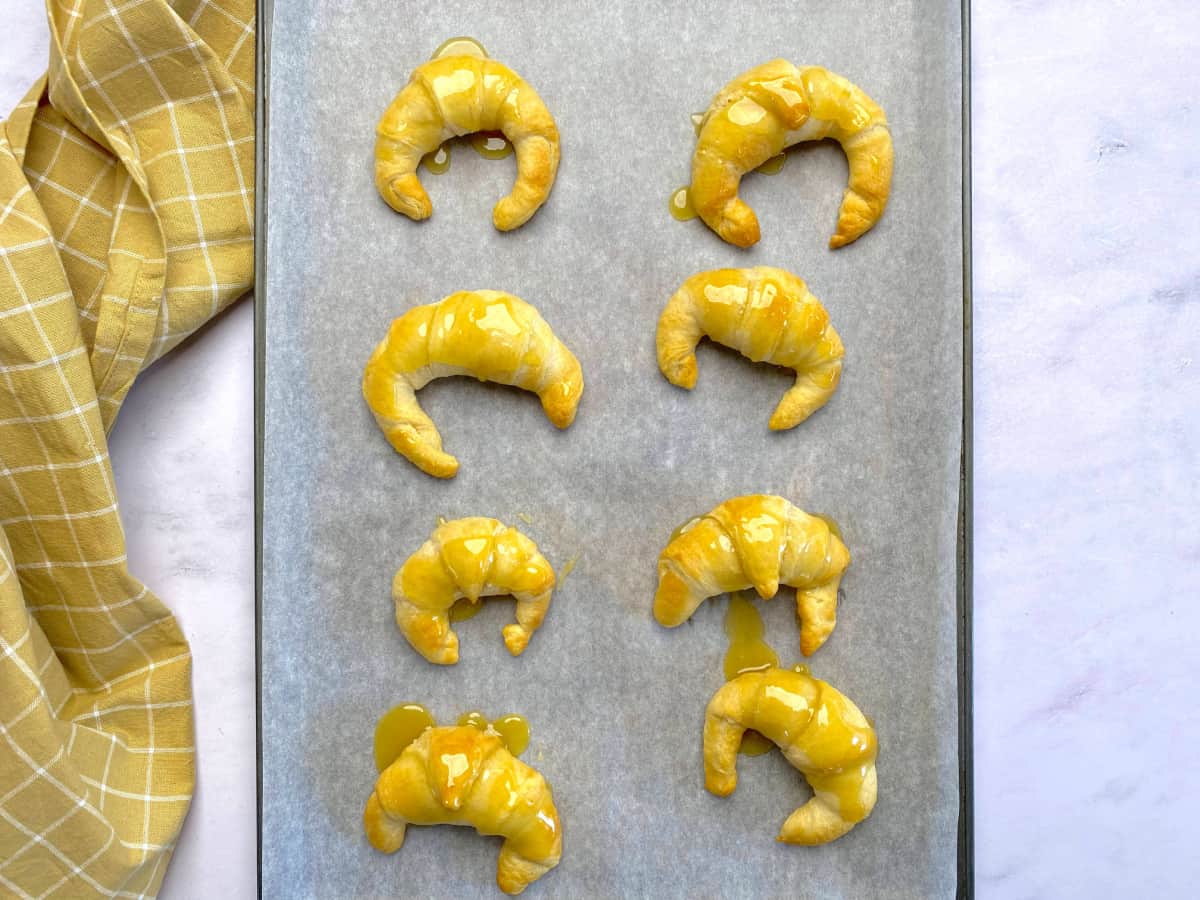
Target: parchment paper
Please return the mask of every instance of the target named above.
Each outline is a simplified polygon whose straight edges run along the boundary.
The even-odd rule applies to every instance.
[[[527,890],[528,897],[947,897],[955,884],[957,798],[955,574],[961,403],[960,15],[958,1],[809,3],[399,4],[382,0],[293,0],[275,9],[270,81],[262,648],[263,892],[266,897],[492,897],[498,841],[464,828],[413,828],[396,856],[376,853],[362,835],[361,810],[376,777],[371,748],[376,717],[399,701],[422,701],[444,722],[469,709],[526,714],[534,737],[525,758],[551,782],[566,835],[562,865]],[[778,753],[740,760],[737,793],[723,800],[703,790],[702,712],[722,679],[724,597],[704,604],[690,624],[668,631],[651,619],[657,555],[675,524],[736,494],[770,492],[837,518],[853,555],[835,633],[809,664],[874,718],[880,740],[878,804],[872,816],[839,842],[813,849],[775,843],[778,826],[810,793]],[[833,143],[797,149],[780,175],[747,177],[742,194],[758,210],[764,239],[748,252],[723,243],[700,223],[671,220],[666,197],[688,179],[694,137],[690,118],[736,73],[777,56],[827,67],[856,81],[887,110],[897,153],[891,202],[880,226],[837,253],[826,249],[847,175],[843,154]],[[462,467],[448,483],[426,477],[388,447],[360,396],[361,367],[393,316],[470,287],[508,290],[534,304],[583,363],[587,386],[575,425],[564,433],[550,426],[532,394],[458,378],[435,382],[419,395]],[[494,231],[490,209],[510,188],[516,166],[455,147],[450,173],[422,176],[434,203],[433,219],[418,225],[388,210],[372,184],[374,125],[394,94],[442,40],[469,33],[533,84],[558,120],[563,160],[550,202],[515,234]],[[672,388],[655,367],[656,316],[679,283],[699,269],[758,264],[793,269],[825,304],[848,349],[842,386],[827,407],[795,430],[773,435],[766,421],[792,376],[705,343],[695,392]],[[424,663],[395,628],[388,585],[397,566],[427,538],[438,516],[492,515],[526,530],[556,567],[580,555],[524,656],[510,658],[499,637],[513,604],[497,601],[459,627],[462,661],[449,669]],[[787,666],[800,660],[792,591],[785,589],[763,609],[770,640]]]

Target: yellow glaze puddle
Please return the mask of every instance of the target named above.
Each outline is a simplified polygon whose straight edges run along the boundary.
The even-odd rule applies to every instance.
[[[509,752],[515,756],[519,756],[527,749],[530,739],[530,731],[528,721],[518,714],[509,713],[490,722],[491,727],[499,734]],[[487,717],[479,710],[465,712],[458,720],[457,725],[473,727],[484,731],[489,725]]]
[[[507,714],[498,718],[492,722],[492,727],[502,738],[510,753],[518,757],[527,749],[530,739],[529,723],[524,717],[517,714]]]
[[[688,186],[682,186],[672,193],[669,199],[669,210],[673,218],[679,221],[686,221],[696,218],[697,214],[690,197],[690,191]]]
[[[437,59],[448,56],[468,56],[478,58],[489,58],[489,55],[481,42],[469,36],[457,36],[449,39],[442,43],[433,53],[430,58]]]
[[[557,579],[559,583],[566,579],[574,570],[579,560],[579,554],[575,554],[563,565],[557,575]]]
[[[764,641],[765,626],[749,592],[739,591],[732,594],[725,621],[725,629],[729,639],[729,644],[724,660],[724,672],[728,681],[746,672],[760,671],[779,664],[775,651]],[[771,741],[751,729],[744,733],[739,752],[750,757],[767,753],[774,745]]]
[[[490,131],[488,132],[479,132],[469,136],[468,141],[476,152],[484,158],[494,160],[506,158],[514,152],[512,144],[500,132]]]
[[[483,597],[473,603],[469,598],[463,597],[456,601],[451,607],[449,611],[449,618],[451,622],[458,622],[465,621],[474,617],[482,611],[484,603]]]
[[[407,703],[396,706],[383,715],[377,723],[374,739],[374,756],[377,770],[381,772],[397,759],[405,748],[420,736],[425,729],[436,726],[434,718],[425,707],[414,703]]]
[[[414,703],[404,703],[393,708],[380,717],[376,726],[374,740],[374,756],[377,769],[380,773],[399,757],[405,748],[419,737],[425,730],[437,726],[434,717],[424,706]],[[463,713],[455,724],[470,726],[484,731],[490,725],[500,736],[510,753],[519,757],[527,748],[530,741],[530,731],[528,722],[523,716],[513,713],[504,715],[491,722],[480,710]]]
[[[421,165],[431,174],[439,175],[445,173],[450,168],[450,149],[448,144],[443,144],[436,150],[422,157]]]
[[[766,175],[774,175],[779,173],[784,167],[788,158],[784,152],[770,158],[757,167],[754,171]]]
[[[443,143],[438,149],[423,157],[421,164],[430,174],[442,175],[449,170],[451,161],[451,145],[456,142],[469,144],[481,157],[493,160],[503,159],[513,154],[514,150],[512,144],[499,132],[490,131],[477,133]]]
[[[480,711],[474,710],[463,713],[455,723],[460,726],[468,726],[483,730],[487,728],[488,722],[487,717]]]

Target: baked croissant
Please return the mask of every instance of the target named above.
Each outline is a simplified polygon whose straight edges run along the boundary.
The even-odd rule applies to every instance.
[[[512,294],[484,290],[454,293],[437,303],[415,307],[393,321],[385,339],[376,347],[365,367],[362,392],[378,423],[393,448],[425,472],[441,479],[455,476],[459,461],[442,450],[441,438],[433,422],[420,407],[414,393],[434,378],[455,375],[472,375],[480,380],[512,385],[536,393],[549,420],[561,430],[572,424],[584,385],[579,361],[553,332],[534,307]]]
[[[769,427],[775,431],[793,428],[826,403],[839,385],[844,349],[839,336],[829,323],[828,313],[801,279],[783,269],[764,267],[742,269],[722,269],[698,273],[688,278],[669,300],[658,321],[656,341],[659,368],[672,384],[691,390],[697,381],[696,346],[705,335],[757,362],[764,361],[796,370],[796,383],[785,394],[770,419]]]
[[[509,754],[500,737],[490,729],[483,731],[470,725],[429,728],[381,773],[364,810],[364,829],[373,848],[391,854],[403,846],[407,825],[472,825],[480,834],[504,836],[497,867],[497,884],[504,893],[517,894],[558,864],[562,850],[561,827],[550,788],[540,773]]]
[[[764,599],[772,599],[781,583],[795,587],[800,627],[800,651],[808,657],[824,643],[836,624],[837,591],[843,573],[851,561],[849,551],[824,520],[806,513],[779,496],[751,495],[730,499],[682,526],[660,555],[658,566],[659,581],[654,603],[654,617],[665,627],[676,627],[686,621],[706,598],[751,587]]]
[[[778,834],[778,841],[807,845],[824,844],[842,836],[871,813],[877,797],[877,739],[873,728],[854,703],[830,685],[799,671],[772,668],[762,671],[745,673],[724,684],[711,699],[706,711],[703,738],[706,789],[719,796],[729,796],[737,786],[736,759],[744,731],[754,729],[776,744],[789,762],[803,774],[815,795],[787,818]]]
[[[459,659],[458,638],[449,623],[449,608],[459,599],[465,597],[475,604],[482,597],[510,594],[516,599],[516,623],[505,626],[502,632],[505,645],[514,657],[521,654],[545,617],[556,582],[556,573],[531,539],[493,518],[471,517],[440,523],[427,541],[400,568],[393,579],[392,590],[397,625],[411,645],[427,660],[436,664],[455,664]]]
[[[701,122],[692,165],[691,201],[701,219],[725,240],[740,247],[751,247],[761,236],[755,212],[737,196],[741,177],[767,160],[797,143],[832,138],[844,148],[849,166],[849,183],[842,201],[837,227],[828,245],[834,249],[854,241],[872,227],[882,215],[888,199],[893,165],[893,148],[884,111],[858,87],[842,77],[817,66],[799,68],[781,58],[741,73],[715,96]]]
[[[495,59],[447,55],[416,67],[408,83],[395,97],[378,124],[375,154],[375,183],[380,194],[393,209],[417,221],[431,216],[432,204],[416,173],[421,159],[450,138],[480,131],[501,131],[513,145],[517,160],[517,177],[511,193],[495,205],[493,219],[496,228],[505,232],[525,224],[547,199],[556,176],[560,152],[556,122],[539,96],[526,81]]]

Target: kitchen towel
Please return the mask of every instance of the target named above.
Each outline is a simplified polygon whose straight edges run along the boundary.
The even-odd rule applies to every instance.
[[[48,71],[0,128],[0,897],[155,896],[192,797],[195,770],[189,649],[174,616],[129,570],[106,436],[136,375],[252,287],[253,271],[255,9],[253,0],[47,0],[52,45]]]

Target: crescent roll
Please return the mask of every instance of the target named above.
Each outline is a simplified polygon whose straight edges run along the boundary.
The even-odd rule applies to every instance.
[[[800,771],[814,791],[814,796],[786,819],[776,839],[791,844],[812,845],[827,843],[845,834],[870,814],[877,800],[877,739],[873,727],[852,701],[825,682],[798,671],[774,668],[745,673],[724,684],[711,699],[704,718],[703,747],[706,789],[719,796],[729,796],[737,785],[736,759],[744,731],[754,729],[778,746],[789,763]]]
[[[780,401],[769,422],[771,430],[785,430],[797,426],[828,401],[840,382],[844,349],[839,336],[829,323],[829,314],[800,278],[783,269],[764,267],[742,269],[721,269],[693,274],[669,300],[658,321],[656,343],[659,368],[671,384],[691,390],[698,379],[695,348],[703,336],[734,349],[755,362],[763,361],[796,370],[796,381]]]
[[[432,213],[432,205],[416,174],[421,158],[451,138],[481,131],[501,131],[512,144],[517,158],[517,177],[511,193],[496,204],[493,215],[494,226],[501,231],[513,230],[527,222],[547,199],[555,179],[560,156],[559,137],[554,118],[533,88],[512,70],[494,59],[469,56],[448,56],[429,61],[415,68],[408,83],[396,96],[378,123],[375,153],[375,184],[382,198],[395,210],[415,220],[427,219]]]
[[[753,587],[764,600],[774,597],[781,583],[794,587],[800,626],[800,651],[808,657],[824,643],[836,625],[837,593],[842,575],[850,562],[850,553],[825,520],[804,512],[779,496],[751,495],[733,498],[683,525],[658,557],[658,586],[654,602],[654,616],[664,627],[679,627],[708,597]]]
[[[364,829],[372,846],[384,853],[394,853],[403,846],[407,825],[469,825],[481,834],[503,836],[497,867],[497,884],[504,893],[516,895],[559,863],[562,851],[562,830],[550,787],[541,774],[509,753],[499,735],[489,728],[486,732],[472,726],[428,728],[381,773],[364,810]]]
[[[400,568],[393,579],[392,590],[397,625],[414,649],[432,663],[449,665],[459,661],[458,637],[450,627],[449,609],[458,599],[466,597],[474,604],[482,597],[511,594],[516,601],[516,624],[506,625],[502,632],[505,645],[514,657],[521,654],[545,617],[556,582],[555,572],[533,541],[517,530],[489,517],[470,517],[439,524],[427,541]]]
[[[375,348],[365,367],[362,388],[365,399],[391,446],[425,472],[441,479],[455,476],[459,461],[443,451],[440,433],[418,404],[415,392],[435,378],[453,375],[472,375],[480,380],[515,386],[538,394],[548,419],[561,430],[571,425],[584,387],[581,365],[532,305],[511,294],[482,290],[455,293],[434,304],[415,307],[393,321],[385,339]]]
[[[740,74],[716,95],[701,122],[692,164],[691,201],[701,219],[726,241],[744,248],[755,244],[761,236],[755,211],[737,196],[741,177],[772,157],[797,143],[832,138],[843,147],[849,166],[849,183],[843,197],[836,230],[829,242],[831,249],[846,245],[868,231],[880,218],[888,200],[893,166],[893,147],[884,111],[868,95],[847,79],[816,66],[799,68],[780,58]]]

